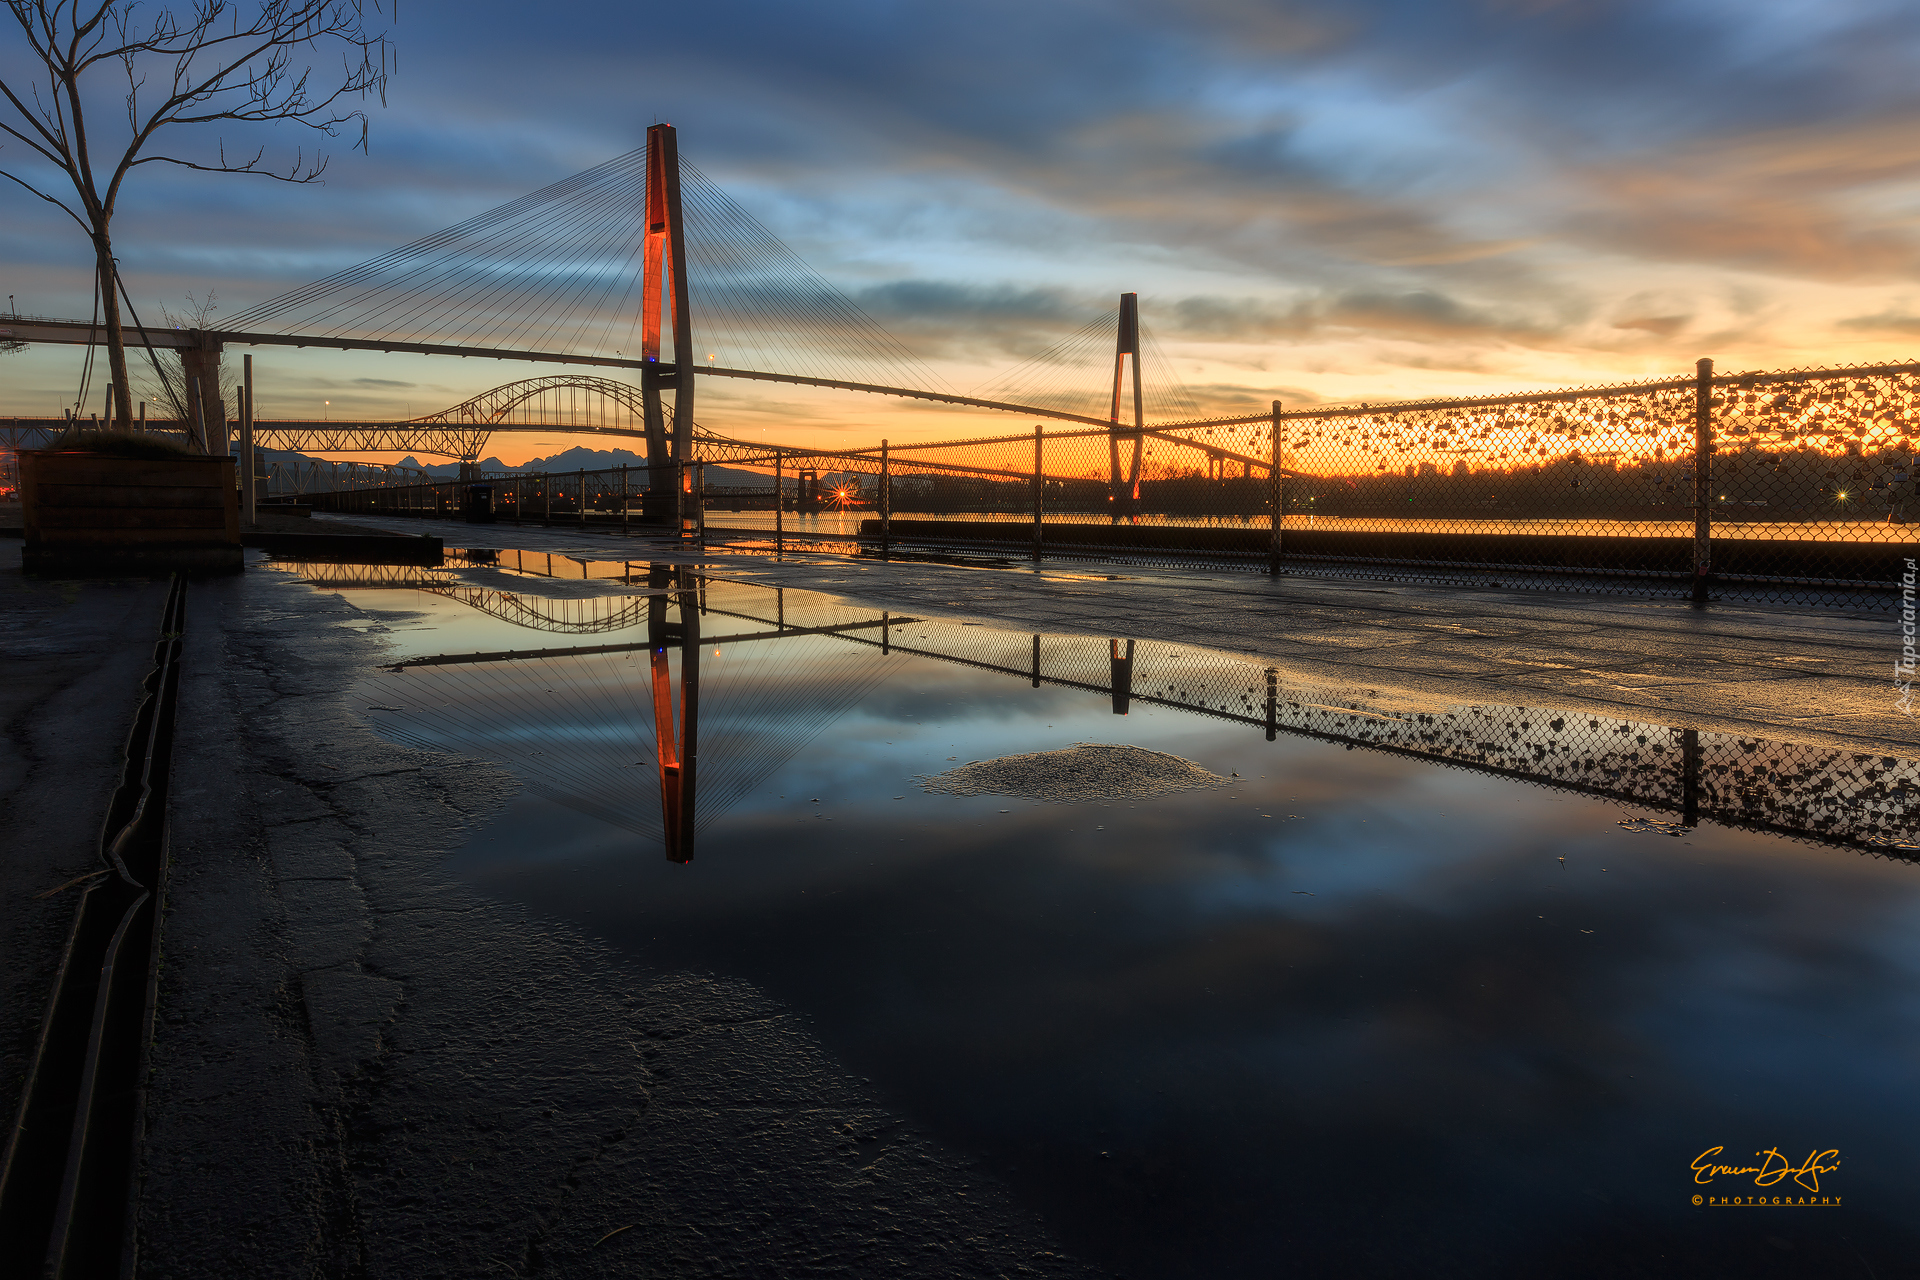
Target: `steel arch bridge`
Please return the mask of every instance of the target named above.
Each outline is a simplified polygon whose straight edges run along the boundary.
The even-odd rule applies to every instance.
[[[525,379],[499,386],[433,414],[396,422],[255,421],[256,446],[301,453],[412,452],[474,462],[482,456],[491,435],[498,431],[563,431],[569,434],[645,438],[642,390],[634,384],[582,374],[560,374]]]
[[[478,462],[493,433],[503,431],[552,431],[645,440],[642,388],[629,383],[583,374],[559,374],[521,380],[496,387],[434,414],[391,423],[327,423],[259,420],[254,424],[257,447],[303,453],[408,452]],[[862,451],[815,450],[735,440],[694,425],[690,449],[694,460],[718,464],[769,465],[778,453],[790,467],[878,471],[879,460]],[[669,433],[674,429],[672,406],[664,407]]]
[[[437,412],[412,419],[384,422],[256,420],[255,439],[258,448],[308,454],[399,452],[442,457],[470,465],[480,460],[494,432],[558,431],[570,435],[645,440],[642,389],[635,384],[586,374],[565,373],[524,379],[498,386]],[[734,466],[770,467],[777,455],[788,468],[876,474],[882,467],[876,451],[814,449],[737,440],[705,429],[695,424],[690,443],[690,460]],[[9,424],[0,423],[0,448],[38,447],[56,436],[69,425],[60,419],[15,419]],[[897,476],[929,468],[917,455],[928,449],[1003,443],[1030,438],[1023,435],[895,446],[893,464]],[[1142,430],[1143,435],[1195,447],[1220,457],[1266,469],[1268,460],[1204,444],[1176,433],[1195,424],[1180,423]],[[932,470],[1023,479],[1028,473],[942,462]],[[1056,440],[1072,434],[1105,435],[1106,428],[1084,428],[1051,436]],[[669,434],[673,429],[673,406],[662,406]]]

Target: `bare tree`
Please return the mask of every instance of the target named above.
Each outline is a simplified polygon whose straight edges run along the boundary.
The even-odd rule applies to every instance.
[[[203,171],[250,174],[296,184],[314,182],[326,168],[326,158],[299,149],[284,170],[266,165],[264,147],[245,158],[230,158],[220,138],[211,157],[165,154],[158,150],[163,132],[185,126],[294,122],[332,138],[344,124],[359,122],[358,148],[366,148],[366,115],[347,100],[384,93],[392,61],[386,34],[371,29],[370,14],[385,16],[379,0],[203,0],[144,9],[138,0],[5,0],[39,65],[30,79],[0,79],[0,89],[15,118],[0,118],[0,129],[66,178],[64,183],[27,156],[0,168],[0,175],[63,210],[84,229],[93,243],[114,395],[115,424],[127,430],[133,414],[111,233],[115,208],[127,175],[142,164],[165,163]],[[124,108],[125,124],[97,130],[90,95],[101,80],[112,83],[110,121]],[[328,47],[341,54],[341,70],[316,82],[309,60]]]

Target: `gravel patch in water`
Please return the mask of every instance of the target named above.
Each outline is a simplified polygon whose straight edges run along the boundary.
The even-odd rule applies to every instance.
[[[916,778],[925,792],[966,796],[997,795],[1060,802],[1113,799],[1147,798],[1193,789],[1230,785],[1229,780],[1181,757],[1130,745],[1078,743],[1060,750],[1014,755],[973,762],[935,776]]]

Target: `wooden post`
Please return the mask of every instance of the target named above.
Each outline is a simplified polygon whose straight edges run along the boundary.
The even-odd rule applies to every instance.
[[[1282,538],[1283,518],[1282,441],[1281,402],[1275,399],[1271,405],[1270,477],[1269,482],[1270,530],[1269,572],[1276,577],[1280,572],[1283,547]]]
[[[242,463],[245,477],[243,493],[245,522],[249,525],[257,523],[257,505],[256,456],[254,434],[253,391],[253,370],[251,353],[243,356],[243,378],[241,411]]]
[[[878,495],[883,559],[890,554],[890,462],[888,441],[883,439],[881,443],[881,468],[878,487]]]
[[[629,518],[628,514],[629,500],[629,491],[628,468],[627,464],[622,464],[620,469],[621,477],[620,495],[621,515],[621,530],[623,538],[629,535]]]
[[[1043,540],[1044,473],[1043,466],[1043,424],[1036,424],[1034,431],[1034,475],[1032,501],[1032,559],[1037,566],[1042,556]],[[1036,666],[1035,687],[1038,687],[1037,666],[1038,636],[1035,636]]]
[[[1040,648],[1041,638],[1039,634],[1033,634],[1032,639],[1032,657],[1031,686],[1038,689],[1041,685],[1040,668]]]
[[[543,525],[550,525],[552,513],[551,508],[551,490],[550,473],[542,473]]]
[[[1703,357],[1697,363],[1695,420],[1694,481],[1695,529],[1694,531],[1692,602],[1699,605],[1707,602],[1711,570],[1711,462],[1713,450],[1712,415],[1712,386],[1713,360]]]
[[[577,499],[579,522],[583,528],[586,523],[587,499],[585,483],[585,472],[582,468],[577,474],[578,488]]]
[[[694,499],[696,515],[696,535],[698,544],[704,548],[706,540],[705,535],[705,524],[706,510],[704,462],[695,462],[694,467]]]
[[[783,528],[784,506],[783,454],[776,450],[774,464],[775,472],[774,481],[775,541],[776,558],[783,554],[784,544]]]
[[[1266,668],[1266,741],[1274,741],[1277,733],[1278,677],[1277,668]]]

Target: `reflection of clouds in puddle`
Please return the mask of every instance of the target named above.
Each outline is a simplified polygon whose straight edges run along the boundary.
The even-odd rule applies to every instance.
[[[1462,1258],[1524,1223],[1543,1240],[1571,1239],[1590,1227],[1597,1194],[1635,1214],[1674,1214],[1663,1172],[1716,1142],[1806,1140],[1844,1148],[1890,1188],[1915,1137],[1910,1066],[1920,1059],[1920,882],[1913,868],[1718,827],[1657,839],[1615,825],[1643,809],[1338,745],[1143,705],[1115,718],[1105,691],[1030,687],[991,673],[814,637],[730,648],[709,663],[711,725],[708,747],[750,754],[786,710],[801,715],[876,661],[894,674],[831,722],[831,732],[746,790],[688,867],[538,796],[524,796],[455,858],[455,869],[491,893],[579,925],[642,963],[717,971],[750,980],[807,1013],[828,1046],[903,1112],[966,1149],[1002,1159],[1020,1190],[1073,1240],[1106,1240],[1117,1220],[1156,1243],[1164,1270],[1228,1275],[1218,1257],[1325,1257],[1356,1237],[1353,1215],[1394,1224],[1411,1255]],[[1050,807],[912,792],[903,780],[964,762],[1086,741],[1129,742],[1242,776],[1221,792]],[[504,743],[540,739],[628,762],[590,697],[568,714],[480,724]],[[1093,1151],[1112,1151],[1111,1179],[1086,1175]],[[627,768],[630,807],[654,803]],[[605,677],[609,689],[633,682],[631,663]]]
[[[571,875],[495,863],[482,877],[489,890],[589,924],[597,935],[655,962],[736,973],[800,1007],[851,1071],[874,1077],[892,1103],[956,1144],[1018,1168],[1008,1177],[1069,1236],[1094,1239],[1121,1215],[1195,1262],[1284,1235],[1293,1251],[1330,1247],[1356,1204],[1426,1253],[1506,1236],[1520,1220],[1549,1237],[1580,1228],[1593,1190],[1637,1212],[1667,1213],[1667,1185],[1651,1173],[1729,1136],[1817,1126],[1864,1171],[1911,1146],[1903,1063],[1911,1062],[1911,975],[1858,962],[1914,919],[1912,870],[1733,831],[1688,845],[1619,833],[1607,804],[1318,744],[1246,744],[1223,728],[1210,758],[1247,749],[1303,804],[1367,803],[1365,832],[1402,798],[1419,799],[1393,837],[1352,851],[1370,872],[1329,911],[1212,910],[1206,882],[1247,873],[1220,849],[1239,834],[1261,858],[1272,851],[1252,814],[1213,818],[1186,797],[1129,806],[1058,806],[997,817],[998,801],[939,797],[893,807],[890,789],[789,790],[789,809],[730,821],[695,868],[671,867],[612,848]],[[806,822],[804,797],[833,794],[846,827],[831,835]],[[1746,994],[1743,965],[1801,993],[1787,1000]],[[1093,1150],[1109,1150],[1124,1179],[1090,1182],[1084,1164]],[[1098,813],[1109,831],[1063,839],[1062,817]],[[810,760],[779,775],[833,778],[832,761]],[[1571,873],[1549,857],[1584,829],[1577,851]],[[877,771],[885,739],[860,737],[859,752]],[[1782,927],[1804,907],[1804,937]]]

